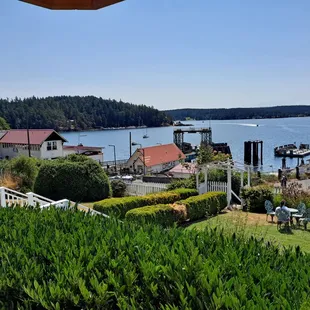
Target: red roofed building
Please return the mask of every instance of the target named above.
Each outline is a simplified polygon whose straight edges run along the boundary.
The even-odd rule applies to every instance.
[[[68,141],[52,129],[29,129],[29,140],[31,156],[42,159],[52,159],[64,156],[63,151],[63,143]],[[24,155],[28,156],[28,137],[26,129],[18,129],[14,130],[9,130],[1,133],[0,138],[0,155],[3,159],[5,158],[9,159],[15,157],[19,155]]]
[[[179,164],[181,160],[185,159],[185,156],[179,148],[173,143],[171,144],[159,145],[137,149],[127,162],[127,166],[131,172],[138,173],[160,173],[169,170]]]

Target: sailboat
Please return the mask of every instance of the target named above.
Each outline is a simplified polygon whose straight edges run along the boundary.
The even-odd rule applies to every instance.
[[[147,130],[146,128],[146,132],[143,136],[143,139],[149,138],[149,136],[147,134]]]

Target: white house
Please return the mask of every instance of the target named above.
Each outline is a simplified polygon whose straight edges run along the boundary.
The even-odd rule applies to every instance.
[[[104,160],[103,154],[102,147],[91,147],[80,145],[74,146],[68,145],[64,145],[63,148],[64,152],[64,156],[66,156],[70,154],[79,154],[87,156],[93,159],[99,163],[102,164]]]
[[[55,131],[52,129],[29,129],[29,141],[31,156],[42,159],[52,159],[64,156],[63,149],[63,144],[68,141]],[[17,129],[15,130],[9,130],[1,133],[0,138],[0,157],[3,159],[10,159],[17,156],[22,155],[29,156],[28,149],[28,138],[27,129]]]
[[[159,145],[137,149],[127,162],[127,168],[129,168],[130,172],[137,173],[146,173],[144,174],[153,173],[160,173],[169,170],[179,164],[181,160],[185,159],[185,156],[179,148],[173,143],[171,144]]]

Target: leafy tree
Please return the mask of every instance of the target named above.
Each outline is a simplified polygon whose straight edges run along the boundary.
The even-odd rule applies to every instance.
[[[101,166],[95,161],[85,156],[73,154],[65,158],[62,158],[51,161],[45,161],[41,166],[34,187],[36,193],[54,200],[58,200],[66,198],[75,201],[95,201],[105,199],[111,195],[111,187],[107,176]]]
[[[22,155],[14,158],[9,161],[7,161],[7,164],[5,170],[6,170],[14,177],[16,177],[19,181],[19,190],[22,192],[28,192],[33,190],[34,185],[38,172],[37,159],[33,158],[30,158]]]
[[[210,145],[202,145],[199,150],[198,156],[197,157],[197,161],[198,165],[202,165],[210,162],[213,161],[214,158],[213,149]]]
[[[6,130],[10,129],[10,127],[6,120],[4,118],[0,117],[0,130]]]

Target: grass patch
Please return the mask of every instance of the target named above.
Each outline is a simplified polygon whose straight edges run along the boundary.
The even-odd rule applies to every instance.
[[[203,230],[207,228],[216,228],[223,229],[225,233],[230,234],[236,233],[243,236],[248,237],[264,238],[264,240],[273,242],[281,247],[286,246],[284,247],[293,246],[291,247],[299,246],[305,252],[310,253],[310,231],[304,231],[303,228],[293,228],[290,233],[278,232],[276,223],[269,222],[270,218],[266,222],[266,215],[264,214],[247,213],[239,211],[230,212],[224,213],[210,219],[206,220],[191,225],[186,229],[192,229]]]

